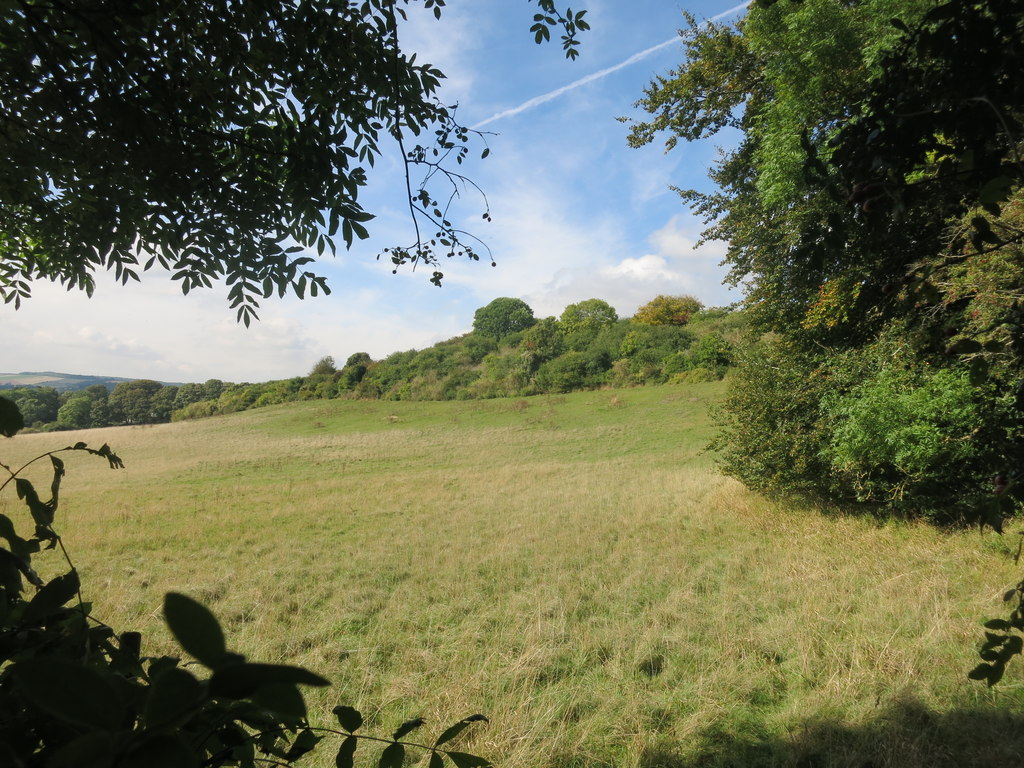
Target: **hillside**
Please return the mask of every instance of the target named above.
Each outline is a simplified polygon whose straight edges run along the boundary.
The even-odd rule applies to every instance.
[[[329,694],[310,694],[313,721],[329,725],[339,700],[361,708],[371,732],[388,733],[407,718],[426,717],[425,740],[442,725],[477,711],[489,715],[491,724],[458,746],[516,768],[756,766],[1003,766],[1016,764],[1024,749],[1022,670],[1014,665],[994,693],[968,680],[984,618],[1002,613],[999,594],[1019,578],[1007,542],[991,532],[944,532],[922,524],[885,524],[767,501],[717,473],[705,445],[714,432],[707,410],[722,395],[720,382],[460,402],[317,401],[276,406],[198,421],[53,435],[20,435],[3,443],[6,464],[76,439],[111,443],[128,467],[116,473],[84,456],[70,459],[57,523],[100,618],[116,627],[143,630],[147,654],[175,653],[158,618],[161,595],[178,589],[205,601],[224,622],[231,646],[257,660],[304,664],[335,682]],[[5,515],[23,514],[12,497],[0,501]],[[333,765],[331,748],[306,765]]]
[[[486,399],[673,382],[704,382],[722,379],[748,337],[745,313],[729,308],[703,308],[694,298],[659,296],[639,309],[635,318],[619,318],[613,308],[599,298],[567,305],[560,318],[535,319],[531,308],[519,299],[501,297],[476,311],[473,331],[420,350],[397,351],[376,362],[365,352],[352,353],[340,368],[330,355],[317,362],[308,375],[256,383],[234,383],[214,379],[177,385],[148,380],[118,380],[116,385],[89,383],[89,377],[64,377],[87,385],[83,390],[60,390],[61,374],[17,374],[10,379],[26,383],[8,387],[5,396],[19,408],[29,429],[44,431],[94,428],[203,418],[289,402],[327,399],[432,400]]]
[[[60,392],[81,390],[93,385],[100,384],[111,390],[117,383],[132,381],[127,378],[95,376],[62,373],[50,371],[40,372],[0,373],[0,390],[31,386],[38,387],[44,386],[53,388]]]

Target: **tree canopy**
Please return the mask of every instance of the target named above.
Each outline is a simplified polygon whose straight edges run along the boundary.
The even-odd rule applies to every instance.
[[[366,237],[371,214],[358,197],[375,162],[391,139],[407,166],[419,166],[436,182],[465,182],[453,168],[468,155],[471,133],[437,97],[442,72],[401,49],[398,18],[419,5],[441,18],[444,0],[298,0],[286,3],[233,0],[65,1],[26,0],[6,7],[0,26],[0,296],[16,305],[31,295],[31,281],[43,278],[92,292],[94,271],[107,267],[123,283],[156,266],[168,270],[185,292],[223,280],[239,319],[249,324],[263,296],[328,292],[325,279],[311,270],[312,257]],[[409,180],[409,202],[416,238],[387,251],[395,266],[412,261],[436,265],[440,256],[478,258],[479,245],[446,219],[451,189],[417,186]],[[550,27],[560,27],[567,57],[577,56],[577,33],[588,28],[583,12],[557,12],[554,0],[532,0],[540,8],[531,30],[538,43],[550,38]]]
[[[672,296],[660,295],[638,308],[633,318],[634,322],[651,325],[685,325],[695,313],[699,312],[703,307],[699,300],[691,296]]]
[[[525,330],[536,322],[532,308],[521,299],[506,297],[499,297],[475,311],[473,323],[473,330],[478,333],[496,339],[500,339],[512,333]]]
[[[606,301],[595,298],[590,298],[567,306],[563,311],[559,319],[566,334],[571,334],[582,331],[596,333],[602,326],[616,322],[618,318],[616,310]]]

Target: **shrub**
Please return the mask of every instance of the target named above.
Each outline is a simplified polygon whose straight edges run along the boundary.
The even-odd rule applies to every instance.
[[[192,403],[181,409],[177,410],[172,414],[171,421],[175,422],[179,421],[203,418],[209,417],[220,413],[217,401],[213,400],[206,400]]]
[[[788,492],[819,492],[829,475],[829,464],[821,455],[824,435],[819,416],[819,403],[827,382],[814,360],[788,342],[769,337],[745,351],[731,380],[723,405],[718,414],[722,430],[714,445],[721,449],[720,462],[724,471],[755,489]]]
[[[712,332],[701,337],[690,349],[693,365],[719,372],[718,379],[724,374],[724,370],[733,363],[734,353],[733,345],[728,342],[722,335],[716,332]]]
[[[588,361],[583,353],[575,351],[570,351],[541,366],[537,373],[536,379],[538,387],[547,392],[562,393],[584,388],[590,380]]]
[[[721,377],[718,372],[701,367],[696,367],[673,374],[668,381],[673,384],[683,384],[704,383],[718,381]]]
[[[961,468],[974,463],[980,449],[972,441],[972,436],[983,424],[966,372],[951,370],[924,372],[886,368],[838,397],[826,397],[823,402],[823,414],[828,426],[829,438],[822,451],[841,483],[852,490],[858,501],[885,502],[899,508],[930,507],[951,492]]]

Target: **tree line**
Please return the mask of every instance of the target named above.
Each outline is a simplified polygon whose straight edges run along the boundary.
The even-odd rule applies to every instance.
[[[188,383],[180,385],[171,385],[152,380],[136,380],[117,383],[112,390],[102,384],[94,384],[82,389],[60,391],[53,387],[43,386],[29,386],[13,388],[4,391],[4,395],[17,405],[30,429],[50,431],[94,428],[124,425],[161,423],[170,421],[174,412],[196,402],[219,397],[227,385],[218,379],[211,379],[203,383]]]
[[[654,301],[689,307],[687,311],[621,319],[607,302],[593,298],[568,306],[559,317],[534,318],[532,309],[520,299],[501,297],[476,311],[472,331],[421,350],[398,351],[376,362],[365,352],[352,354],[340,368],[330,356],[319,361],[307,376],[252,385],[228,385],[218,399],[197,402],[174,413],[173,419],[197,418],[297,400],[336,398],[399,400],[450,400],[526,396],[547,393],[562,393],[605,386],[637,386],[649,383],[717,380],[724,375],[743,339],[744,315],[725,309],[705,309],[692,297],[660,297]]]
[[[367,352],[354,353],[339,367],[330,355],[318,361],[307,375],[259,383],[232,383],[215,379],[173,386],[146,379],[119,383],[110,392],[103,384],[61,393],[51,387],[21,387],[4,393],[17,404],[30,428],[45,430],[83,429],[119,425],[149,424],[205,417],[294,401],[339,398],[401,400],[443,400],[512,397],[565,392],[609,386],[624,387],[650,383],[710,381],[720,379],[733,362],[745,336],[745,314],[728,309],[706,308],[690,296],[659,296],[640,308],[632,318],[619,318],[615,309],[603,300],[594,298],[568,305],[559,317],[535,318],[532,308],[519,298],[499,297],[475,312],[472,331],[424,349],[396,352],[376,362]]]

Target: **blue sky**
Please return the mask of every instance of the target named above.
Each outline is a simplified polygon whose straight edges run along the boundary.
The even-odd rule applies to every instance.
[[[620,116],[643,116],[633,106],[646,83],[681,62],[681,46],[676,40],[684,9],[700,19],[736,17],[743,9],[728,0],[595,0],[573,3],[574,10],[587,8],[592,30],[582,36],[581,56],[574,62],[565,59],[558,42],[536,47],[529,32],[535,7],[521,0],[448,0],[441,22],[426,13],[412,17],[402,33],[404,47],[446,72],[442,100],[459,103],[459,119],[488,133],[489,158],[470,162],[464,171],[487,192],[493,222],[481,221],[482,202],[469,191],[463,198],[466,226],[488,243],[497,263],[454,261],[443,263],[444,287],[429,283],[431,269],[393,271],[375,256],[384,247],[412,241],[397,147],[374,168],[363,204],[378,217],[370,223],[371,239],[317,265],[333,290],[329,297],[264,301],[260,321],[247,329],[237,324],[221,286],[182,297],[179,287],[156,272],[143,275],[142,283],[121,287],[101,275],[93,298],[42,282],[20,310],[1,306],[0,368],[5,372],[43,370],[176,381],[259,381],[303,375],[325,354],[341,363],[352,353],[365,350],[376,360],[394,351],[424,347],[470,330],[474,311],[500,295],[523,298],[539,317],[560,314],[567,304],[595,297],[610,302],[624,318],[657,294],[693,294],[708,305],[725,305],[741,297],[721,284],[723,243],[692,248],[702,228],[668,186],[707,188],[706,169],[718,150],[713,143],[680,146],[667,155],[661,144],[630,150]]]

